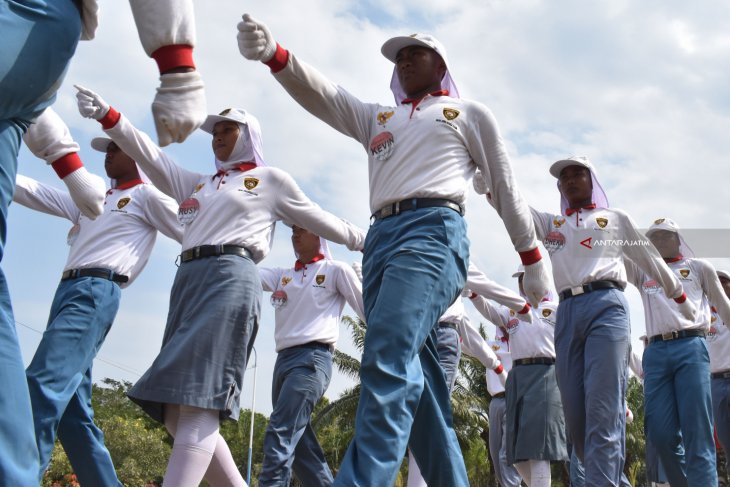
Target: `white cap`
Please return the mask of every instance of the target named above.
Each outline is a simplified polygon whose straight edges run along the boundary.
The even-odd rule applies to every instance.
[[[730,280],[730,275],[727,271],[721,270],[717,270],[716,272],[718,276],[719,277],[724,278],[728,280]]]
[[[226,170],[230,168],[231,164],[235,164],[240,162],[253,160],[257,166],[266,166],[263,156],[262,138],[260,125],[256,117],[242,109],[236,108],[226,108],[217,115],[208,115],[206,119],[200,127],[201,130],[211,134],[216,123],[224,121],[233,122],[242,125],[242,130],[240,130],[239,138],[228,161],[220,161],[216,158],[215,162],[217,170]]]
[[[93,149],[100,152],[105,153],[107,152],[108,145],[112,142],[112,139],[107,137],[96,137],[91,140],[90,144]]]
[[[236,108],[226,108],[217,115],[208,115],[204,122],[200,127],[202,130],[211,134],[216,123],[223,121],[228,121],[248,125],[250,115],[245,110]]]
[[[524,274],[525,270],[523,263],[522,265],[521,263],[518,267],[517,271],[514,273],[512,275],[513,278],[516,278]]]
[[[557,161],[552,164],[549,170],[551,175],[555,177],[555,178],[559,178],[561,173],[564,168],[571,166],[581,166],[586,168],[593,173],[594,169],[588,158],[584,156],[573,156],[563,159]]]
[[[684,239],[679,231],[679,227],[676,222],[668,218],[663,217],[655,220],[646,232],[646,237],[649,238],[652,233],[659,231],[668,231],[677,234],[680,242],[679,252],[684,258],[694,257],[694,253]]]

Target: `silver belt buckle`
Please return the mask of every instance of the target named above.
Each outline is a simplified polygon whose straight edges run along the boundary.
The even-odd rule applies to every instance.
[[[575,296],[580,295],[585,293],[585,291],[582,285],[581,286],[577,286],[573,287],[570,288],[571,294],[573,296]]]
[[[393,205],[388,205],[386,206],[380,210],[379,215],[380,218],[385,218],[391,216],[393,213]]]
[[[671,331],[671,332],[662,333],[662,339],[663,341],[672,340],[676,338],[676,333],[675,331]]]

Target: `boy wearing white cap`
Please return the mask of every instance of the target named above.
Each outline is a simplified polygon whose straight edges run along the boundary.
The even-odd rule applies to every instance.
[[[31,398],[40,466],[35,482],[40,482],[49,463],[57,434],[82,485],[120,485],[101,432],[94,423],[91,402],[92,383],[91,372],[92,363],[112,324],[118,308],[121,295],[120,289],[128,286],[144,268],[155,241],[157,230],[179,242],[182,238],[182,228],[176,220],[176,206],[173,200],[142,180],[134,160],[124,153],[109,138],[94,138],[91,144],[94,149],[106,153],[104,168],[112,183],[104,204],[104,212],[93,221],[82,214],[68,194],[21,175],[17,179],[14,201],[35,210],[68,219],[74,224],[68,234],[69,254],[52,306],[47,328],[26,373]]]
[[[491,112],[484,105],[459,98],[442,45],[431,36],[420,34],[392,38],[380,50],[395,65],[391,85],[397,106],[364,103],[327,79],[275,43],[267,27],[246,14],[238,27],[239,50],[247,59],[264,61],[295,101],[340,132],[359,141],[368,153],[372,219],[363,260],[363,292],[368,325],[361,369],[362,390],[356,418],[355,435],[334,485],[392,485],[410,437],[410,446],[427,482],[432,485],[464,485],[469,482],[453,428],[447,386],[436,358],[435,335],[437,321],[462,290],[466,277],[469,247],[463,215],[467,183],[478,166],[488,176],[496,201],[496,208],[528,270],[528,294],[537,302],[548,287],[548,278],[538,250],[527,206],[517,191],[506,150]]]
[[[585,468],[587,486],[619,486],[625,451],[625,396],[630,338],[628,306],[623,291],[627,282],[624,262],[630,259],[655,280],[668,296],[674,299],[680,312],[689,319],[694,319],[695,308],[683,292],[680,281],[665,264],[657,252],[638,231],[629,216],[623,211],[611,208],[590,162],[584,157],[572,157],[554,162],[549,171],[556,178],[561,197],[561,211],[559,215],[532,210],[538,236],[550,253],[554,280],[560,299],[554,338],[556,353],[556,375],[564,410],[568,435]]]
[[[726,454],[730,449],[730,322],[722,320],[718,313],[718,309],[714,304],[711,309],[712,310],[710,329],[707,335],[707,343],[710,357],[712,402],[715,427],[719,441]],[[717,275],[726,296],[730,298],[730,273],[723,270],[718,270]]]
[[[245,483],[220,432],[220,419],[237,420],[243,376],[258,328],[262,290],[257,264],[269,253],[276,221],[287,221],[354,250],[361,250],[366,235],[359,228],[323,210],[309,199],[285,171],[265,165],[259,121],[245,110],[232,108],[207,117],[200,129],[212,134],[211,144],[215,160],[215,174],[203,174],[187,170],[177,164],[123,116],[92,91],[77,86],[79,110],[82,115],[99,121],[115,142],[138,161],[156,186],[179,202],[178,219],[184,226],[180,263],[171,292],[170,305],[162,347],[153,364],[128,393],[152,418],[162,422],[175,439],[164,482],[178,487],[197,486],[203,478],[212,485],[241,485]]]
[[[713,435],[710,365],[710,359],[705,338],[711,324],[710,302],[717,307],[718,315],[726,322],[730,322],[730,302],[725,295],[714,268],[705,260],[696,258],[680,234],[678,224],[667,218],[659,218],[649,228],[647,236],[672,271],[681,282],[688,299],[698,311],[694,319],[688,319],[679,312],[675,303],[669,299],[653,279],[631,262],[625,262],[628,279],[639,289],[643,301],[648,345],[643,354],[646,435],[656,449],[671,485],[684,485],[701,486],[717,485],[716,457]]]
[[[334,348],[339,335],[339,320],[345,304],[349,304],[360,319],[364,319],[361,284],[357,275],[348,264],[332,259],[326,240],[294,224],[291,239],[297,259],[291,268],[258,268],[264,291],[272,292],[271,302],[275,309],[275,336],[277,357],[273,375],[272,397],[273,407],[264,439],[264,458],[259,481],[260,486],[290,486],[292,471],[304,487],[330,486],[334,480],[310,421],[312,411],[327,389],[331,376]]]

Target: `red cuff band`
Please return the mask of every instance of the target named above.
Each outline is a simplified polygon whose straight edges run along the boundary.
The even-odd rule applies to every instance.
[[[674,300],[677,304],[681,304],[685,302],[687,298],[686,292],[685,294],[683,291],[682,295],[676,298],[674,298]]]
[[[110,107],[108,112],[103,118],[98,120],[104,130],[112,129],[118,122],[121,116],[121,114],[112,107]]]
[[[173,69],[184,67],[196,69],[193,59],[193,46],[180,44],[178,45],[170,45],[161,47],[153,52],[151,56],[157,63],[160,74],[163,74]]]
[[[277,43],[277,48],[275,53],[273,57],[268,61],[264,63],[270,68],[272,73],[276,73],[280,71],[285,68],[288,62],[289,56],[289,52]]]
[[[71,173],[84,166],[77,152],[73,152],[65,155],[53,162],[51,165],[61,180]]]
[[[533,249],[528,251],[519,252],[520,257],[523,265],[526,266],[531,265],[541,260],[541,256],[538,246]]]
[[[526,314],[530,312],[531,307],[529,303],[526,303],[522,309],[517,313],[520,314]]]
[[[504,368],[502,364],[501,364],[494,369],[493,369],[495,373],[499,375],[500,374],[504,371]]]

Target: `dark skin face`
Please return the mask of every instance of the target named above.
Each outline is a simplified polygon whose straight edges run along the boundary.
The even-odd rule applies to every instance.
[[[720,282],[726,295],[729,299],[730,297],[730,280],[726,278],[722,277],[720,277]]]
[[[139,173],[135,161],[121,150],[114,142],[110,142],[107,147],[104,165],[107,176],[112,179],[116,179],[118,184],[122,184],[135,179],[139,179]]]
[[[676,258],[679,254],[680,240],[678,235],[674,232],[663,230],[659,230],[651,233],[649,239],[663,258],[667,259]]]
[[[221,161],[227,161],[233,150],[238,139],[240,130],[237,123],[228,121],[221,121],[214,125],[212,133],[213,137],[212,142],[212,149],[217,159]]]
[[[310,262],[314,257],[320,253],[320,240],[318,236],[300,227],[293,225],[292,228],[292,235],[291,239],[295,253],[299,256],[298,260],[303,263]]]
[[[433,50],[422,46],[408,46],[403,48],[397,53],[395,62],[396,72],[401,85],[408,98],[419,99],[430,93],[441,90],[441,81],[446,71],[446,66],[440,55]]]
[[[558,179],[560,190],[567,200],[571,208],[579,208],[592,204],[592,181],[590,172],[586,167],[576,165],[566,167],[561,171]]]

